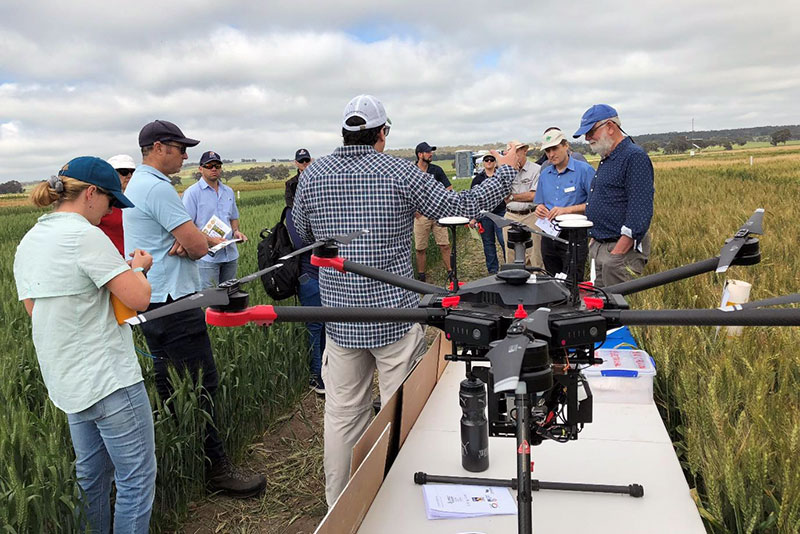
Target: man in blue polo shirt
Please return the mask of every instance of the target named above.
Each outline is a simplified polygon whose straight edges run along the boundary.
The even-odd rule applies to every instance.
[[[602,157],[592,183],[586,207],[586,215],[593,225],[590,231],[589,257],[595,261],[597,275],[595,285],[602,287],[621,283],[641,274],[648,260],[650,252],[650,237],[648,232],[653,213],[654,179],[652,163],[644,150],[633,142],[624,132],[616,110],[609,105],[599,104],[591,107],[583,114],[580,127],[572,137],[577,138],[583,135],[593,151]]]
[[[219,243],[221,239],[208,237],[196,227],[167,176],[179,172],[186,157],[186,148],[197,145],[199,141],[185,137],[176,125],[167,121],[157,120],[144,126],[138,136],[144,162],[135,170],[125,194],[136,206],[123,215],[126,255],[137,249],[147,250],[153,257],[153,264],[147,276],[152,288],[149,311],[202,289],[196,261],[206,255],[209,247]],[[142,330],[154,360],[155,382],[160,397],[166,401],[173,392],[167,368],[173,367],[180,373],[188,372],[195,379],[201,372],[204,389],[212,398],[218,386],[218,375],[202,309],[193,309],[143,323]],[[264,476],[248,476],[232,466],[224,450],[222,440],[214,423],[205,426],[204,451],[208,460],[207,481],[209,489],[237,497],[253,496],[264,490],[266,483]],[[214,406],[204,394],[199,407],[214,418]]]
[[[587,163],[572,156],[565,136],[560,129],[553,128],[547,130],[543,136],[542,148],[551,164],[542,168],[534,199],[535,213],[538,218],[544,218],[552,221],[560,214],[583,214],[594,174],[594,169]],[[541,244],[542,257],[545,269],[551,274],[564,273],[571,278],[569,246],[543,237]],[[587,249],[587,243],[578,243],[577,264],[577,280],[583,282]]]
[[[213,151],[207,151],[201,156],[199,164],[200,179],[186,190],[182,197],[184,206],[197,227],[202,229],[214,215],[231,229],[224,239],[241,239],[246,242],[246,236],[239,230],[239,214],[233,189],[222,183],[220,177],[223,163],[219,154]],[[236,244],[232,244],[211,255],[207,255],[197,261],[201,279],[203,288],[214,287],[222,282],[236,278],[239,254]]]

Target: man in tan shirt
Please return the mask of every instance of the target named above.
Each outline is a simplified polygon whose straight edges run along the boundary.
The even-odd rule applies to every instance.
[[[541,166],[527,159],[528,145],[515,140],[508,143],[507,151],[515,151],[517,156],[517,165],[518,173],[512,185],[511,193],[506,199],[506,218],[526,225],[532,228],[536,229],[535,223],[537,218],[534,212],[535,208],[533,202],[538,182]],[[541,239],[540,235],[532,234],[533,247],[526,249],[525,264],[533,267],[544,268],[541,254]],[[507,250],[507,261],[511,263],[514,259],[513,245],[508,242],[508,227],[504,227],[503,232]]]

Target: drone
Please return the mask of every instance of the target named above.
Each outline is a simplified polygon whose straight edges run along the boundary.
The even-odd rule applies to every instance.
[[[495,275],[443,288],[345,259],[338,251],[367,230],[321,239],[281,259],[312,250],[311,264],[381,281],[422,295],[418,308],[301,307],[264,305],[250,306],[243,285],[282,266],[281,264],[188,296],[170,304],[128,319],[132,325],[190,309],[206,306],[206,323],[224,328],[252,324],[269,326],[275,322],[418,322],[441,329],[454,348],[446,359],[466,363],[467,386],[481,398],[484,383],[489,397],[477,406],[488,406],[488,432],[493,436],[516,437],[518,446],[517,478],[492,483],[517,489],[519,533],[532,531],[531,492],[542,489],[614,492],[642,498],[644,490],[640,485],[618,486],[533,482],[530,475],[530,445],[539,445],[544,439],[565,442],[577,439],[583,425],[592,421],[592,393],[580,370],[603,361],[595,357],[595,347],[605,341],[608,330],[627,325],[678,326],[800,326],[800,308],[773,308],[780,305],[800,302],[799,293],[714,309],[631,310],[625,296],[708,272],[724,273],[731,265],[753,265],[761,262],[760,241],[764,209],[759,208],[731,238],[727,239],[718,256],[614,285],[599,288],[579,280],[575,268],[569,276],[524,266],[524,252],[534,233],[569,244],[572,265],[592,223],[579,218],[557,222],[561,232],[557,237],[486,212],[499,226],[509,226],[509,245],[513,245],[515,258]],[[469,483],[470,478],[415,474],[415,482]],[[468,219],[452,217],[440,223],[449,227],[453,235]],[[462,446],[462,465],[471,472],[487,468],[472,462]]]

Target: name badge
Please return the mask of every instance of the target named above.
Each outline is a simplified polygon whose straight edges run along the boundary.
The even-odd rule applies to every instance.
[[[576,189],[576,187],[574,186],[566,188],[564,190],[565,193],[570,193],[575,191]]]

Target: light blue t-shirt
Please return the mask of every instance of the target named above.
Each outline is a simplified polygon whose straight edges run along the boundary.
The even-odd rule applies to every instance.
[[[168,252],[175,242],[175,238],[170,232],[191,219],[168,177],[149,165],[140,165],[133,174],[124,194],[136,207],[123,210],[123,226],[125,238],[126,258],[135,249],[140,249],[152,254],[153,264],[147,275],[152,288],[151,303],[159,303],[166,302],[169,295],[174,299],[202,290],[198,268],[194,260],[176,255],[169,256]]]
[[[33,299],[32,329],[33,340],[44,381],[50,398],[57,407],[67,413],[76,413],[86,409],[115,391],[142,381],[141,369],[135,354],[130,325],[117,324],[106,283],[130,268],[106,235],[78,213],[56,212],[41,216],[37,223],[23,238],[18,246],[14,260],[14,273],[19,300]]]
[[[202,178],[184,191],[182,198],[184,206],[197,227],[202,229],[214,214],[230,227],[231,221],[239,219],[239,213],[237,208],[233,189],[221,183],[218,184],[218,191],[215,190]],[[236,244],[232,244],[217,252],[214,256],[206,255],[200,260],[216,263],[228,262],[238,259],[239,255]],[[232,235],[232,230],[224,237],[230,239]]]

